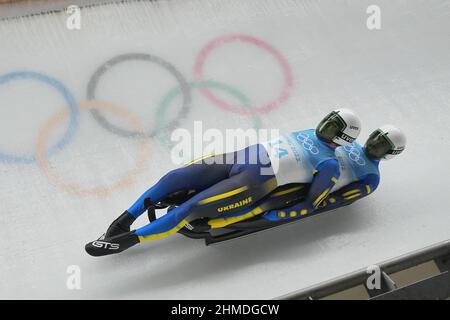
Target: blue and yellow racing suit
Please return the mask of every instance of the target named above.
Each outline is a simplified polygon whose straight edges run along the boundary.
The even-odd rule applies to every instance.
[[[340,176],[337,183],[333,186],[330,193],[319,206],[320,212],[334,209],[342,206],[347,205],[368,195],[375,191],[379,184],[380,178],[379,165],[379,161],[370,159],[365,155],[363,147],[355,142],[350,145],[336,148],[335,152],[336,158],[339,162],[340,172]],[[304,217],[308,215],[308,211],[301,211],[310,205],[311,199],[307,197],[300,202],[290,207],[283,208],[278,210],[272,210],[262,215],[262,218],[271,221],[278,221]]]
[[[304,213],[312,211],[320,206],[339,179],[339,164],[335,157],[335,149],[320,140],[312,129],[286,134],[270,142],[254,145],[233,153],[212,156],[199,159],[181,168],[169,172],[139,198],[127,211],[131,215],[136,218],[146,211],[149,205],[161,202],[175,192],[185,190],[194,195],[163,216],[153,221],[149,224],[134,231],[140,242],[165,237],[178,231],[190,222],[200,218],[219,218],[223,216],[235,215],[233,221],[240,221],[264,213],[255,211],[250,214],[243,209],[252,207],[262,199],[280,186],[295,183],[298,192],[307,187],[309,191],[306,196],[307,200],[299,210]]]

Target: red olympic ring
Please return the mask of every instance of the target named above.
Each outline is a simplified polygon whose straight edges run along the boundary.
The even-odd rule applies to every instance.
[[[255,45],[271,54],[281,66],[284,76],[284,84],[280,94],[276,99],[260,106],[252,107],[251,108],[232,105],[215,96],[208,88],[201,88],[200,91],[205,96],[213,103],[219,107],[228,111],[247,115],[257,113],[267,113],[277,108],[283,103],[287,101],[290,96],[291,90],[293,86],[293,77],[292,70],[287,61],[279,51],[266,42],[253,36],[237,34],[232,34],[219,37],[212,40],[200,51],[196,59],[194,70],[194,78],[198,81],[203,80],[204,74],[204,65],[207,58],[212,51],[218,47],[224,44],[236,41],[244,42]]]

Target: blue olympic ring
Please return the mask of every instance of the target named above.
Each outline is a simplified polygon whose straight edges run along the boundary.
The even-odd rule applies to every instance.
[[[67,130],[63,136],[55,145],[50,147],[48,151],[51,154],[63,148],[69,143],[75,132],[78,122],[79,109],[76,100],[66,87],[59,81],[43,74],[35,72],[19,71],[21,72],[14,72],[3,75],[0,76],[0,86],[14,80],[29,79],[36,80],[51,86],[60,92],[66,101],[70,112],[70,122]],[[37,158],[33,155],[13,155],[0,152],[0,162],[28,164],[35,162]]]

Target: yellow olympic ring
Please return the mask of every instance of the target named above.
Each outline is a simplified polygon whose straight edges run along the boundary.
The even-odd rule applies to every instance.
[[[42,172],[54,185],[67,192],[80,196],[107,196],[132,184],[136,178],[145,168],[149,154],[146,141],[142,139],[136,141],[139,145],[138,157],[137,158],[136,167],[131,170],[117,182],[109,186],[103,186],[91,188],[86,188],[82,187],[77,184],[69,184],[63,181],[52,169],[46,153],[46,142],[51,131],[60,123],[68,117],[68,111],[63,112],[59,112],[49,119],[39,132],[36,147],[36,153],[37,165]],[[143,132],[144,130],[138,119],[125,110],[105,101],[95,100],[82,102],[79,105],[81,111],[97,109],[112,113],[121,117],[131,124],[134,130]]]

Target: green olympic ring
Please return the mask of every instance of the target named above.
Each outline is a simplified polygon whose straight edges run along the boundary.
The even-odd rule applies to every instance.
[[[162,130],[167,109],[175,98],[182,93],[180,88],[176,87],[168,92],[161,101],[157,110],[156,117],[156,131],[161,133],[157,135],[162,144],[169,147],[172,144],[168,135],[167,130]],[[249,98],[241,92],[234,88],[230,86],[223,83],[211,80],[205,80],[197,82],[192,82],[188,84],[191,89],[198,89],[208,87],[206,88],[217,89],[223,91],[238,99],[243,106],[247,108],[251,108],[251,104]],[[253,128],[257,130],[261,128],[262,122],[258,114],[253,112],[251,115],[252,116]]]

